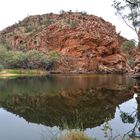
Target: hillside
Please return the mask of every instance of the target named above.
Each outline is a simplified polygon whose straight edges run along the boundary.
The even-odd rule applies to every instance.
[[[88,15],[83,12],[63,12],[63,11],[59,14],[55,14],[51,13],[42,15],[30,16],[7,28],[0,32],[0,42],[6,46],[9,50],[18,51],[28,52],[30,50],[36,50],[46,55],[47,56],[51,54],[52,55],[58,54],[60,59],[55,60],[49,70],[57,72],[67,73],[71,72],[90,73],[100,72],[101,73],[124,73],[129,71],[129,67],[125,55],[121,53],[120,48],[120,42],[118,36],[116,32],[115,26],[101,18],[93,15]]]

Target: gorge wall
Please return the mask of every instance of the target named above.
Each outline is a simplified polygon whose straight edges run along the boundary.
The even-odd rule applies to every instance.
[[[130,69],[125,55],[121,53],[120,48],[120,41],[116,32],[115,26],[101,18],[93,15],[88,15],[84,12],[63,12],[62,10],[60,14],[53,14],[53,13],[42,15],[30,16],[26,18],[22,21],[7,28],[0,32],[0,42],[4,43],[8,45],[10,49],[17,51],[27,51],[33,49],[39,50],[40,51],[47,55],[51,52],[55,52],[59,53],[60,57],[54,64],[51,70],[53,72],[58,72],[67,73],[71,72],[86,73],[96,73],[94,72],[103,73],[124,73],[129,71]]]

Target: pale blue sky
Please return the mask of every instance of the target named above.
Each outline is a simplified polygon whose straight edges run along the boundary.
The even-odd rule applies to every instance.
[[[110,22],[114,25],[116,26],[117,32],[121,31],[121,34],[126,37],[130,39],[135,37],[135,33],[128,28],[127,27],[120,18],[115,16],[115,11],[111,5],[113,0],[1,0],[0,3],[1,7],[0,8],[0,20],[1,18],[0,25],[0,30],[1,30],[6,27],[15,23],[29,15],[42,14],[44,14],[50,12],[59,13],[60,10],[64,10],[69,11],[67,10],[77,11],[75,10],[82,11],[86,11],[87,13],[96,15],[101,17]]]

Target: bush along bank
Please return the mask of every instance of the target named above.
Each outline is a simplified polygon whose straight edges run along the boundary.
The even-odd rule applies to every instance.
[[[53,66],[53,63],[59,58],[59,54],[56,52],[49,52],[48,55],[45,54],[36,50],[30,50],[25,52],[21,51],[14,51],[6,49],[4,46],[0,46],[0,69],[31,69],[38,69],[47,70],[51,70]]]

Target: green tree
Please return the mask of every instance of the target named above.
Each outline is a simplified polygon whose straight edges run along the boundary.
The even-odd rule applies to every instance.
[[[139,43],[140,41],[140,33],[139,35],[140,31],[139,33],[140,27],[140,0],[114,0],[113,3],[113,5],[112,5],[116,10],[116,15],[119,15],[121,17],[128,27],[130,27],[136,34],[138,38]]]
[[[40,52],[36,50],[30,50],[26,52],[18,51],[7,50],[4,46],[0,46],[0,70],[1,68],[1,67],[8,68],[16,68],[33,69],[44,69],[49,70],[51,69],[54,62],[55,60],[56,62],[56,58],[58,58],[56,54],[54,53],[53,52],[50,58],[46,55],[45,54]]]
[[[130,51],[136,46],[135,41],[136,40],[130,40],[123,42],[122,46],[121,47],[123,52],[124,50],[124,52],[129,54]]]
[[[135,64],[135,60],[132,54],[133,50],[136,46],[136,44],[135,40],[131,39],[133,40],[124,41],[122,45],[121,46],[121,50],[127,55],[129,66],[133,68],[134,64]]]

